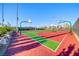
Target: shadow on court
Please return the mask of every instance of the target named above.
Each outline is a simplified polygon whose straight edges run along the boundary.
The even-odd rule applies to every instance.
[[[10,56],[20,52],[32,49],[41,45],[38,43],[34,43],[29,45],[23,46],[21,46],[16,48],[12,48],[8,49],[5,55]]]
[[[79,56],[79,47],[76,52],[75,50],[73,56]]]
[[[71,54],[75,47],[75,44],[70,44],[66,50],[66,48],[62,48],[64,49],[56,56],[69,56]]]
[[[42,44],[38,43],[28,38],[26,39],[25,38],[19,41],[21,41],[23,40],[23,42],[20,43],[17,43],[19,40],[17,41],[17,39],[14,39],[14,41],[11,44],[13,44],[13,45],[11,45],[8,47],[7,51],[6,51],[5,56],[10,56],[23,51],[26,51],[35,48],[39,46]],[[42,43],[46,42],[45,40],[41,40],[41,38],[40,37],[33,37],[35,38]],[[13,44],[13,43],[17,43],[17,44]],[[18,47],[14,47],[14,46],[18,46]],[[30,40],[30,41],[27,41],[27,40]],[[29,42],[30,44],[28,44]],[[20,45],[19,47],[18,45]],[[12,46],[13,48],[11,48]],[[25,44],[23,45],[23,44]],[[25,41],[24,41],[25,40]],[[34,42],[34,43],[33,42]]]
[[[48,37],[42,36],[40,37],[48,38],[55,37],[67,34],[69,33],[61,33],[63,34],[52,35]]]

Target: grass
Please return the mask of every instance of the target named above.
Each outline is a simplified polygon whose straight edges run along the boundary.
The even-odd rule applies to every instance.
[[[33,40],[40,43],[41,44],[50,49],[54,51],[54,49],[55,51],[58,46],[59,44],[60,43],[52,40],[50,40],[46,39],[36,35],[38,34],[37,33],[42,31],[25,31],[27,32],[23,31],[22,33],[32,38],[32,40]]]

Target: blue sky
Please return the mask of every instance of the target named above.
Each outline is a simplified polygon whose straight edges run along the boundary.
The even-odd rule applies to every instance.
[[[20,3],[21,4],[18,4],[19,5],[18,9],[20,10],[18,10],[19,14],[18,12],[19,16],[19,23],[24,20],[27,20],[29,17],[32,21],[32,24],[26,24],[26,23],[21,26],[43,26],[52,24],[56,25],[58,22],[59,21],[61,20],[66,21],[71,21],[73,25],[74,23],[77,19],[79,16],[79,4],[75,4],[71,3],[73,4],[69,3],[71,4],[65,3],[34,3],[36,4],[32,3],[28,3],[24,4]],[[17,4],[9,3],[10,4],[6,3],[8,4],[4,4],[4,15],[5,23],[10,22],[12,26],[16,26],[16,6]],[[1,5],[0,3],[0,23],[2,19],[1,18],[1,14],[2,16],[1,11],[2,13]]]

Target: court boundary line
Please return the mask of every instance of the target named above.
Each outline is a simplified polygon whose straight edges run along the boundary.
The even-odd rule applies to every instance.
[[[48,47],[43,44],[41,44],[41,43],[37,41],[32,39],[32,38],[28,36],[28,38],[30,38],[34,41],[40,44],[44,47],[49,49],[50,50],[54,52],[55,50],[52,49]],[[47,38],[46,40],[48,40]],[[52,40],[51,39],[51,41],[52,41]],[[58,45],[59,47],[59,44]]]
[[[37,41],[32,39],[32,38],[28,36],[30,38],[34,41],[35,41],[45,47],[54,52],[56,52],[60,46],[67,36],[67,33],[62,40],[58,45],[56,49],[54,50],[44,45]],[[48,40],[47,38],[46,40]],[[39,35],[39,37],[40,37],[40,36]],[[51,41],[52,41],[52,40],[51,39]]]
[[[66,38],[68,35],[66,34],[58,46],[54,52],[56,52],[62,43]]]
[[[79,42],[79,38],[75,32],[73,30],[72,34],[73,33],[78,42]]]

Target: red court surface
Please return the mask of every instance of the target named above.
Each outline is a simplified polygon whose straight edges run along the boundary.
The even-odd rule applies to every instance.
[[[69,32],[60,31],[62,32],[42,32],[38,33],[38,35],[44,38],[46,38],[50,40],[55,40],[53,41],[61,42],[68,33]]]
[[[79,45],[79,43],[73,34],[72,35],[69,33],[67,33],[60,36],[52,37],[51,36],[51,40],[54,39],[56,40],[57,37],[57,41],[62,41],[58,38],[61,38],[65,36],[66,34],[66,36],[63,41],[59,47],[56,52],[52,51],[49,49],[36,42],[24,35],[20,36],[17,38],[13,40],[11,45],[8,49],[6,53],[6,55],[14,56],[12,55],[17,56],[54,56],[59,55],[62,51],[64,47],[67,51],[68,46],[72,44],[73,46],[75,43],[75,47],[73,51],[71,51],[73,52],[69,54],[72,55],[73,55],[74,51],[78,49]],[[43,33],[42,35],[44,35],[44,37],[48,37],[51,35],[47,34]],[[53,34],[55,33],[49,33],[52,35],[55,35],[59,33],[60,34],[58,31],[57,33]],[[41,33],[37,34],[40,35],[41,35]]]

